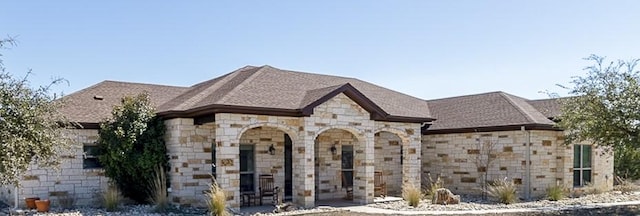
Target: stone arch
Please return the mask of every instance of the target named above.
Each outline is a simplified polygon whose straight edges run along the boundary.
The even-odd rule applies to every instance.
[[[257,123],[249,124],[245,126],[241,129],[237,135],[236,140],[240,140],[245,132],[251,129],[261,127],[270,127],[275,128],[279,130],[281,130],[288,134],[294,143],[297,140],[298,136],[297,132],[294,128],[287,125],[277,124],[278,123],[260,122],[262,123]]]
[[[315,133],[314,140],[318,138],[319,135],[326,131],[333,129],[337,129],[346,131],[352,134],[357,140],[357,141],[361,142],[365,140],[364,133],[365,132],[361,130],[353,127],[343,126],[329,126],[322,128]]]
[[[406,162],[406,149],[410,142],[410,136],[402,129],[391,127],[382,127],[375,130],[374,137],[374,171],[382,174],[383,178],[386,183],[386,196],[401,196],[401,186],[403,182],[404,171],[403,167]],[[374,196],[378,196],[381,195],[374,192]]]
[[[374,134],[377,134],[381,132],[388,132],[394,134],[400,138],[402,140],[403,144],[408,144],[410,141],[410,136],[403,130],[398,128],[388,127],[382,127],[375,130]]]

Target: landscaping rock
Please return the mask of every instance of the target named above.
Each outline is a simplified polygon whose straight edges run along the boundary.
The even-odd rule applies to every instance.
[[[288,203],[279,204],[281,205],[276,205],[276,207],[273,211],[273,213],[280,213],[285,212],[294,211],[298,209],[294,204],[290,202],[286,202]]]
[[[438,204],[442,205],[453,204],[459,204],[460,202],[460,196],[456,195],[455,195],[449,190],[445,188],[441,188],[439,189],[438,189],[433,197],[432,202],[432,204]]]

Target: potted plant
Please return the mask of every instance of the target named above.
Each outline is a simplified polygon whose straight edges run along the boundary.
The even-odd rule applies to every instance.
[[[35,202],[36,208],[38,212],[48,212],[50,207],[50,200],[46,199],[44,200],[35,200]]]
[[[29,198],[25,198],[26,208],[29,209],[36,209],[35,201],[41,199],[38,197],[27,197]]]

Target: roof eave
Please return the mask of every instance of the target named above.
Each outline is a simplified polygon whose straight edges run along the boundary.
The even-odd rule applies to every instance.
[[[516,125],[512,125],[490,126],[482,127],[462,128],[440,129],[428,129],[422,132],[423,135],[442,134],[460,133],[481,132],[507,131],[520,130],[524,126],[526,130],[536,130],[559,131],[563,131],[563,129],[554,126],[549,124],[520,124]]]

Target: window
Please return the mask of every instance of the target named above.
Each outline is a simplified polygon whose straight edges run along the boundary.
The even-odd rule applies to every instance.
[[[591,181],[591,160],[592,150],[590,145],[574,145],[574,149],[573,172],[573,183],[574,187],[579,187],[584,186]]]
[[[216,160],[216,146],[215,142],[212,142],[211,147],[211,158],[212,158],[211,162],[212,172],[212,176],[215,178],[217,178],[216,173],[216,165],[217,167]]]
[[[346,145],[342,146],[342,168],[343,181],[342,183],[343,187],[352,187],[353,185],[353,146],[349,145]]]
[[[102,168],[103,167],[100,163],[97,156],[98,154],[98,146],[94,143],[85,143],[83,146],[83,168],[86,169]]]
[[[254,145],[242,145],[241,143],[240,148],[240,192],[250,191],[254,191],[255,186],[254,181],[255,164],[254,159]]]

